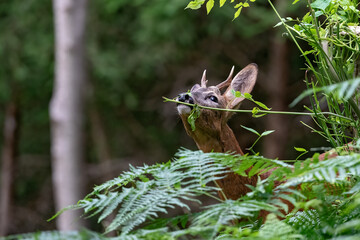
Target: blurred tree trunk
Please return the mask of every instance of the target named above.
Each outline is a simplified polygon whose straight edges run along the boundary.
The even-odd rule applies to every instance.
[[[50,107],[52,143],[51,149],[52,159],[54,195],[56,210],[59,210],[69,205],[74,204],[83,197],[84,185],[83,169],[84,153],[84,118],[85,98],[87,83],[85,53],[85,34],[86,20],[87,0],[53,0],[55,24],[55,62],[56,60],[54,89]],[[81,228],[80,213],[76,211],[66,211],[57,218],[57,226],[59,230],[71,230]]]
[[[290,68],[288,57],[288,46],[285,38],[281,37],[280,33],[275,31],[270,49],[270,64],[267,83],[267,90],[269,98],[268,105],[274,110],[287,110],[287,83],[289,75],[288,69]],[[284,158],[287,145],[287,140],[289,135],[288,124],[289,119],[286,115],[274,114],[269,114],[266,118],[266,130],[275,130],[275,132],[264,138],[264,156],[271,158],[277,158],[281,159]],[[286,12],[287,2],[286,0],[276,0],[276,7],[281,16],[285,16]],[[282,32],[282,28],[280,32]]]
[[[1,182],[0,201],[0,236],[5,236],[8,232],[8,230],[12,221],[12,199],[13,191],[14,175],[16,164],[18,136],[19,123],[19,119],[18,108],[16,101],[12,101],[7,104],[5,112],[3,133],[4,135],[4,144],[2,150]]]

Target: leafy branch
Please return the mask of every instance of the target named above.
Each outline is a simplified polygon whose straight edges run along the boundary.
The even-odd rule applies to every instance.
[[[245,0],[239,2],[234,5],[234,9],[236,9],[233,20],[234,20],[239,17],[240,14],[243,8],[246,8],[250,7],[249,1],[250,2],[254,2],[257,0]],[[185,9],[191,9],[196,10],[200,8],[205,2],[205,0],[194,0],[189,2]],[[207,14],[211,13],[210,12],[213,8],[215,4],[215,0],[207,0],[206,5]],[[219,0],[219,6],[222,7],[223,7],[226,2],[226,0]],[[234,0],[230,0],[230,3],[234,3],[236,1]]]

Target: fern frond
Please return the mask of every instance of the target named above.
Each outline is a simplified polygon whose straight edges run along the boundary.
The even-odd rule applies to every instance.
[[[94,191],[76,205],[75,208],[82,208],[91,217],[95,215],[100,214],[98,221],[102,221],[113,212],[117,211],[116,215],[105,231],[108,232],[115,230],[121,230],[122,234],[126,234],[150,218],[157,218],[159,213],[166,213],[170,209],[178,207],[190,210],[188,203],[190,201],[196,201],[200,203],[197,197],[203,194],[215,194],[218,188],[209,185],[209,183],[222,178],[229,172],[228,167],[220,163],[214,162],[215,153],[204,153],[200,151],[190,151],[182,148],[176,155],[178,158],[166,163],[153,166],[132,167],[126,172],[114,179],[94,188]]]
[[[304,211],[300,211],[298,212],[293,216],[288,219],[287,222],[288,223],[297,229],[301,229],[300,230],[304,229],[308,230],[309,229],[314,229],[318,227],[321,223],[321,220],[318,211],[314,209],[309,209],[311,210]]]
[[[131,167],[131,169],[113,180],[96,187],[94,191],[72,208],[82,208],[88,216],[100,215],[99,222],[104,220],[109,214],[114,213],[114,218],[105,231],[119,230],[120,236],[111,240],[146,239],[177,239],[189,236],[197,236],[201,239],[233,239],[223,230],[238,231],[232,235],[249,239],[297,239],[306,238],[312,234],[321,238],[326,235],[337,236],[345,236],[360,217],[360,197],[359,190],[360,154],[352,154],[318,162],[316,158],[296,162],[293,166],[277,160],[267,159],[260,156],[242,156],[220,153],[207,153],[182,149],[176,154],[177,158],[170,162],[153,166]],[[252,191],[236,201],[228,200],[210,206],[198,214],[188,214],[190,226],[179,230],[177,223],[170,229],[166,223],[145,229],[133,230],[146,222],[156,220],[160,214],[167,214],[169,210],[176,208],[183,208],[191,211],[189,202],[194,201],[200,203],[197,196],[215,194],[218,189],[209,183],[222,178],[229,172],[230,167],[243,176],[265,173],[271,169],[272,173],[269,178],[257,180],[257,186],[248,186]],[[286,218],[286,222],[275,220],[267,222],[259,229],[258,215],[260,211],[267,211]],[[308,209],[312,207],[315,209],[296,213],[292,212],[292,217],[285,215],[289,210],[287,202],[297,207]],[[328,185],[334,186],[333,192],[322,191]],[[230,225],[240,219],[241,227]],[[332,216],[331,221],[326,221],[330,214]],[[284,178],[288,181],[279,184]],[[276,227],[279,231],[271,232]],[[301,188],[293,187],[301,184]],[[359,232],[353,231],[353,235]]]
[[[237,220],[245,217],[249,217],[253,216],[261,210],[269,211],[270,212],[274,212],[278,210],[275,206],[268,204],[264,202],[253,200],[227,200],[221,203],[207,207],[207,210],[197,216],[194,220],[194,226],[207,225],[211,225],[215,226],[224,225],[231,223],[231,221]]]
[[[330,94],[336,99],[347,100],[354,96],[357,92],[360,86],[360,78],[355,78],[355,79],[344,81],[326,86],[320,87],[316,87],[306,90],[297,97],[290,105],[290,108],[294,106],[307,96],[311,96],[315,93],[322,92],[328,95]]]
[[[144,165],[143,167],[134,167],[131,165],[129,165],[129,171],[124,172],[118,177],[108,181],[98,186],[94,187],[94,190],[89,194],[85,197],[89,197],[93,195],[96,195],[104,191],[113,191],[125,186],[130,183],[132,183],[137,179],[146,176],[147,174],[151,174],[154,172],[158,171],[160,164],[157,164],[149,166],[145,164]]]
[[[242,176],[248,176],[250,177],[258,174],[262,174],[266,173],[271,170],[272,171],[277,168],[281,167],[283,171],[291,172],[291,169],[293,169],[293,166],[279,160],[273,159],[269,159],[261,156],[255,155],[236,155],[220,153],[214,153],[213,157],[214,157],[215,161],[219,162],[226,165],[230,166],[233,171],[238,174]],[[251,169],[247,174],[246,171],[251,168]]]
[[[282,240],[291,239],[304,239],[304,237],[300,234],[298,234],[294,228],[283,221],[281,221],[273,214],[269,214],[267,217],[265,224],[261,227],[258,233],[259,240],[260,239],[284,239]]]
[[[342,156],[338,156],[334,158],[304,166],[303,169],[299,168],[290,176],[286,183],[279,186],[281,188],[287,188],[301,184],[301,183],[317,181],[324,181],[330,183],[334,183],[337,181],[341,181],[345,180],[350,176],[360,176],[360,154],[352,153],[354,154]]]
[[[22,234],[14,235],[6,237],[0,237],[0,240],[84,240],[82,239],[91,240],[111,240],[101,234],[97,233],[87,230],[83,229],[85,230],[77,231],[62,232],[58,231],[45,231],[33,233]]]

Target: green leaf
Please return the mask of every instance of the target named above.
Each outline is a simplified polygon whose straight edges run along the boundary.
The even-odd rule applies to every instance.
[[[295,4],[301,0],[293,0],[295,1],[291,4]]]
[[[260,135],[262,136],[265,136],[270,134],[274,132],[276,130],[269,130],[264,132]]]
[[[249,93],[245,93],[243,94],[246,99],[252,100],[252,95]]]
[[[309,54],[316,53],[316,51],[314,50],[308,50],[310,51],[305,51],[303,54],[303,56],[305,56]]]
[[[196,120],[200,115],[200,110],[196,105],[191,112],[191,114],[189,116],[187,120],[191,127],[192,131],[195,131],[196,127],[195,124]]]
[[[271,108],[268,108],[265,104],[258,101],[255,101],[253,102],[262,108],[267,110],[271,110]]]
[[[226,0],[220,0],[220,7],[221,7],[225,4]]]
[[[311,3],[311,7],[317,9],[325,10],[330,4],[331,2],[331,0],[316,0],[315,2]]]
[[[240,93],[242,92],[236,91],[233,89],[231,90],[233,95],[237,98],[243,97],[244,96]]]
[[[257,135],[260,136],[260,134],[255,130],[251,128],[243,126],[242,124],[241,127],[251,132],[252,132]]]
[[[243,4],[242,2],[239,3],[234,6],[234,8],[238,8],[244,5]]]
[[[274,28],[278,27],[284,24],[283,23],[281,20],[280,22],[279,22],[275,25],[272,27]]]
[[[237,8],[239,9],[235,12],[233,20],[236,20],[234,19],[238,18],[239,14],[240,15],[242,8],[241,6],[240,8]]]
[[[294,147],[295,150],[299,152],[307,152],[307,150],[303,148],[298,147]]]
[[[323,11],[316,11],[315,13],[315,17],[318,17],[324,14]]]
[[[214,5],[214,0],[208,0],[207,5],[206,3],[207,14],[209,14]]]
[[[337,101],[341,100],[346,101],[352,97],[353,97],[357,90],[360,85],[360,78],[356,78],[354,79],[345,81],[325,86],[321,87],[313,87],[312,89],[308,89],[306,90],[297,97],[289,106],[292,107],[294,106],[304,98],[315,93],[319,92],[323,92],[327,94],[331,94],[338,99],[337,100]]]
[[[189,3],[186,7],[185,9],[189,9],[188,8],[195,10],[199,9],[203,4],[204,4],[205,0],[196,0],[189,2]]]
[[[243,7],[249,7],[250,6],[249,3],[245,2],[243,5]]]
[[[302,21],[306,23],[310,23],[312,20],[312,15],[311,17],[310,12],[306,13],[303,17]]]
[[[254,107],[252,110],[252,117],[257,118],[267,115],[267,113],[265,113],[257,114],[261,111],[260,110],[258,107]]]
[[[150,179],[145,176],[141,175],[140,174],[139,179],[144,182],[148,182],[149,180]]]

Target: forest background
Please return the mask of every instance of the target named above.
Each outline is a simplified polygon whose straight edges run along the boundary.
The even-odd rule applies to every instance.
[[[296,48],[283,33],[285,29],[272,27],[279,21],[266,0],[256,0],[256,7],[244,9],[238,19],[233,21],[234,9],[230,6],[225,6],[220,11],[216,6],[208,17],[205,9],[196,12],[183,9],[189,2],[185,0],[172,1],[160,0],[153,1],[137,0],[94,0],[87,3],[87,21],[84,42],[87,66],[87,78],[83,88],[86,92],[86,109],[84,113],[84,147],[85,159],[78,176],[84,180],[84,193],[89,192],[92,187],[117,176],[131,164],[135,166],[168,161],[181,146],[196,150],[195,144],[186,134],[173,104],[163,102],[162,96],[173,97],[188,90],[193,84],[199,82],[203,70],[207,68],[209,81],[215,84],[225,79],[233,64],[238,70],[252,62],[258,63],[260,70],[253,96],[275,110],[288,110],[289,103],[304,90],[304,71],[298,70],[304,66],[304,62]],[[54,16],[52,2],[48,0],[14,0],[0,2],[0,123],[2,134],[0,140],[2,162],[1,171],[2,183],[11,181],[11,189],[1,186],[0,197],[8,196],[10,200],[6,205],[2,200],[0,212],[7,212],[7,220],[0,222],[1,235],[55,229],[56,221],[46,222],[56,211],[55,207],[54,186],[52,180],[50,103],[54,86],[55,53]],[[257,137],[239,126],[243,125],[262,131],[271,129],[276,131],[260,141],[257,146],[257,151],[270,158],[293,159],[298,155],[293,146],[305,148],[328,146],[322,138],[300,123],[313,124],[310,117],[271,115],[260,118],[252,118],[250,114],[237,114],[230,123],[243,149],[250,146]],[[295,17],[304,15],[305,5],[300,4],[292,5],[285,0],[276,0],[275,4],[281,15]],[[16,126],[13,142],[7,140],[9,129],[8,118],[13,119]],[[14,152],[10,164],[4,160],[9,152]],[[251,109],[253,105],[247,102],[242,105],[242,109]],[[301,103],[291,110],[304,111]]]

